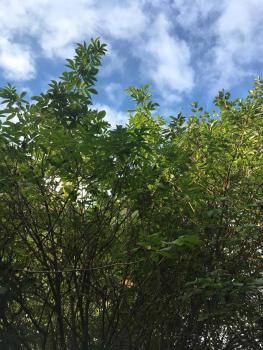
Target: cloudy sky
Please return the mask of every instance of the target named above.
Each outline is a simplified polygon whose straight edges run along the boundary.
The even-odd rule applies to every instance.
[[[88,41],[92,37],[100,37],[108,46],[108,52],[99,75],[97,89],[99,93],[94,102],[96,106],[106,109],[110,120],[114,123],[121,123],[126,117],[125,111],[130,105],[124,90],[127,86],[151,83],[155,101],[161,105],[159,112],[166,116],[177,113],[181,110],[187,112],[191,102],[198,100],[206,109],[211,109],[211,101],[218,90],[224,88],[231,91],[234,96],[244,96],[251,87],[256,76],[261,75],[263,66],[263,0],[73,0],[0,0],[0,85],[11,82],[21,89],[27,89],[31,95],[45,90],[50,79],[57,78],[63,70],[64,58],[73,56],[75,42]]]

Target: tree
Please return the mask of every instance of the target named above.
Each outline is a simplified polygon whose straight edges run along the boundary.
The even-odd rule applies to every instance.
[[[27,101],[24,93],[19,94],[14,86],[8,85],[0,90],[2,100],[0,146],[0,233],[0,337],[2,349],[259,349],[263,348],[262,288],[263,284],[262,267],[262,148],[263,82],[257,78],[254,88],[245,99],[231,100],[229,94],[221,91],[215,99],[217,114],[209,114],[193,103],[193,114],[187,120],[181,113],[167,121],[161,117],[154,118],[152,113],[156,106],[152,101],[148,86],[127,89],[137,106],[130,112],[129,123],[111,128],[105,117],[105,112],[92,109],[92,97],[96,75],[107,48],[96,39],[89,44],[77,44],[75,58],[67,60],[67,69],[58,81],[51,81],[47,91]]]

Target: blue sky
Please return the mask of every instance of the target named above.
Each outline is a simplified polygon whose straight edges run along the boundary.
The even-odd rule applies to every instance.
[[[198,100],[205,109],[212,110],[211,102],[217,91],[222,88],[231,91],[234,96],[244,96],[251,87],[256,76],[261,74],[263,66],[263,0],[106,0],[0,0],[0,85],[11,82],[21,89],[27,89],[31,95],[46,89],[49,81],[58,77],[63,70],[64,59],[73,55],[75,43],[99,36],[108,46],[108,52],[99,75],[97,87],[99,94],[94,101],[95,106],[106,110],[109,121],[113,124],[125,122],[130,102],[124,91],[127,86],[151,83],[154,100],[160,104],[159,113],[167,117],[180,111],[189,112],[190,102]]]

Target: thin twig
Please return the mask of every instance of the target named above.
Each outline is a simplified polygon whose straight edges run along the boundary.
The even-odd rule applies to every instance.
[[[13,271],[18,272],[31,273],[35,274],[40,273],[64,273],[88,271],[103,269],[120,265],[120,266],[124,265],[128,265],[135,264],[143,260],[144,259],[140,259],[140,260],[132,262],[122,263],[116,263],[99,266],[95,267],[87,268],[69,268],[62,270],[39,270],[19,269],[13,269]]]

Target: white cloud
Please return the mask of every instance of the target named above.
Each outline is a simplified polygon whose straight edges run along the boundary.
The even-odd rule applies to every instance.
[[[220,11],[222,5],[222,1],[193,0],[189,1],[185,0],[172,0],[171,5],[175,11],[175,16],[174,21],[186,30],[194,32],[195,35],[198,34],[201,23],[206,20],[215,13]],[[206,30],[207,28],[207,22],[206,24]]]
[[[163,98],[169,103],[179,99],[181,93],[189,91],[194,87],[194,72],[191,66],[191,56],[190,49],[186,42],[178,38],[172,31],[171,24],[168,19],[164,14],[160,14],[156,19],[149,34],[149,39],[141,45],[141,49],[139,52],[140,57],[143,61],[142,68],[146,76],[150,77],[160,91]]]
[[[193,71],[190,65],[190,51],[186,42],[171,34],[172,26],[166,15],[152,16],[145,9],[144,5],[149,5],[149,1],[128,1],[96,2],[92,0],[77,0],[73,2],[66,2],[62,0],[53,1],[49,0],[24,0],[22,5],[16,0],[0,0],[5,6],[5,11],[9,11],[11,18],[7,21],[3,22],[8,36],[13,41],[18,31],[35,39],[45,55],[51,58],[72,56],[75,42],[87,39],[92,36],[101,36],[110,42],[109,48],[111,58],[107,67],[102,70],[102,76],[106,76],[115,71],[121,73],[126,62],[113,47],[112,41],[124,40],[131,45],[131,53],[139,59],[141,71],[144,71],[145,80],[155,83],[159,88],[161,93],[167,97],[167,101],[177,99],[181,92],[190,90],[193,86]],[[27,65],[23,78],[33,77],[28,66],[33,66],[32,56],[27,49],[24,56],[23,66]],[[0,14],[0,30],[2,16]],[[15,69],[13,77],[17,76]]]
[[[31,88],[27,86],[23,85],[22,86],[18,85],[17,87],[19,92],[21,93],[22,92],[26,92],[27,95],[25,97],[26,101],[30,96],[33,96],[33,92]]]
[[[117,103],[121,103],[121,102],[123,98],[124,90],[124,88],[122,88],[121,84],[112,82],[114,83],[110,83],[105,86],[105,90],[110,101],[114,102],[115,104]]]
[[[100,70],[100,74],[103,78],[108,77],[113,73],[116,72],[120,75],[124,73],[124,69],[127,62],[128,57],[126,57],[122,55],[120,55],[120,53],[113,49],[111,43],[106,38],[102,38],[103,42],[107,43],[107,54],[105,58],[104,57],[105,62],[102,66]]]
[[[86,39],[90,36],[99,35],[104,35],[118,39],[126,39],[130,40],[144,31],[147,24],[147,16],[143,11],[142,7],[136,2],[124,1],[117,1],[109,2],[105,1],[83,0],[68,1],[62,0],[24,0],[22,4],[20,0],[0,0],[0,28],[11,36],[17,35],[19,31],[33,37],[35,37],[45,54],[51,57],[56,56],[64,57],[65,52],[69,52],[71,47],[76,41]]]
[[[201,79],[200,83],[206,86],[211,94],[222,88],[229,88],[242,83],[242,80],[248,77],[253,77],[258,74],[254,68],[261,58],[263,53],[263,29],[262,25],[263,11],[263,4],[262,0],[223,0],[219,1],[193,0],[173,0],[171,3],[174,10],[174,24],[187,33],[188,37],[187,41],[195,61],[195,69],[198,76],[196,80]]]
[[[128,117],[127,113],[122,112],[117,110],[112,107],[105,104],[101,104],[97,103],[93,105],[93,108],[98,110],[102,110],[106,111],[106,119],[111,125],[113,127],[117,125],[123,124],[127,121],[127,117]]]
[[[72,55],[74,51],[74,46],[76,42],[88,40],[92,37],[100,36],[104,38],[107,43],[113,40],[126,40],[131,41],[142,33],[148,25],[148,18],[147,14],[143,12],[143,8],[137,2],[123,1],[115,1],[109,2],[105,1],[83,0],[68,1],[62,0],[23,0],[23,3],[19,0],[0,0],[0,32],[7,37],[11,44],[17,41],[16,37],[34,40],[40,48],[45,56],[52,58],[60,57],[61,58],[67,57]],[[116,52],[111,48],[115,60],[112,59],[109,70],[103,73],[107,74],[115,69],[121,69],[122,58],[118,58]],[[23,66],[33,64],[32,55],[27,49],[24,57]],[[11,76],[15,78],[17,69],[14,69],[13,75],[11,72],[13,65],[10,64],[9,71]],[[32,74],[26,75],[27,69],[24,75],[25,78],[30,78]],[[115,63],[117,57],[119,61],[118,67]],[[31,48],[32,51],[36,49]]]
[[[253,68],[261,59],[263,52],[263,27],[261,23],[263,16],[263,0],[223,0],[219,1],[195,0],[113,0],[109,1],[83,0],[68,1],[64,0],[0,0],[0,66],[6,78],[16,80],[25,80],[34,77],[36,60],[40,55],[55,59],[71,56],[76,42],[99,36],[109,44],[109,53],[106,65],[102,67],[101,77],[105,78],[114,73],[124,77],[125,66],[130,64],[130,56],[135,57],[138,63],[136,74],[140,74],[145,82],[154,84],[167,105],[171,105],[193,90],[200,81],[210,92],[222,87],[229,88],[243,79],[256,73]],[[110,84],[106,92],[111,100],[119,93]]]
[[[122,2],[117,2],[119,6],[114,6],[109,2],[105,2],[108,6],[102,6],[101,10],[103,15],[102,20],[103,20],[102,25],[103,28],[107,28],[107,32],[113,37],[117,39],[125,39],[130,41],[137,37],[141,34],[146,30],[148,25],[149,19],[139,2],[133,1],[124,1]]]
[[[22,5],[18,0],[0,0],[0,14],[0,29],[4,27],[11,43],[19,32],[35,39],[47,58],[72,56],[75,42],[99,35],[110,42],[111,59],[108,68],[103,69],[102,75],[106,76],[115,71],[121,72],[126,62],[113,48],[112,41],[125,40],[131,44],[131,53],[139,58],[141,71],[144,71],[145,79],[156,84],[163,96],[167,96],[167,101],[177,99],[181,92],[190,90],[193,86],[193,71],[190,64],[190,51],[187,43],[171,33],[172,25],[164,13],[156,17],[146,12],[145,5],[149,5],[149,1],[128,1],[96,2],[92,0],[77,0],[73,2],[66,2],[62,0],[53,1],[49,0],[24,0]],[[30,78],[34,69],[34,62],[28,48],[24,54],[21,68],[10,63],[9,76],[16,77],[19,68],[24,74],[20,74],[20,78]],[[8,21],[1,22],[3,15],[7,10],[11,17]],[[157,6],[157,2],[152,5]]]
[[[25,80],[34,77],[35,73],[35,69],[34,62],[32,54],[26,46],[12,42],[5,38],[0,38],[0,67],[2,68],[4,75],[7,79],[18,80]]]
[[[261,60],[263,52],[263,40],[262,42],[263,32],[262,22],[263,14],[263,2],[260,0],[244,0],[241,2],[239,0],[225,1],[224,9],[215,24],[214,30],[217,37],[217,44],[212,48],[213,60],[211,67],[211,77],[215,82],[215,86],[220,88],[224,87],[228,88],[240,82],[244,77],[253,76],[257,74],[252,67]]]

